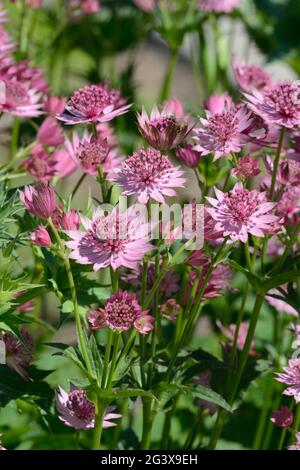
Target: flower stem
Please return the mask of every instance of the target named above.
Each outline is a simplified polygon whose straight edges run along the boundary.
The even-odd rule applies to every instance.
[[[151,436],[151,428],[152,430],[151,421],[151,412],[152,402],[151,398],[145,397],[144,396],[142,400],[143,406],[143,425],[142,436],[141,447],[140,445],[141,450],[145,450],[149,449]]]
[[[108,378],[107,380],[106,387],[108,389],[110,389],[111,385],[112,385],[113,377],[116,367],[117,358],[119,350],[121,336],[120,332],[114,332],[113,339],[112,344],[113,342],[113,351]]]
[[[93,433],[92,444],[92,450],[100,450],[101,448],[101,440],[103,425],[103,419],[105,411],[106,406],[105,402],[100,403],[102,402],[101,401],[98,397],[96,407],[96,413],[95,424]]]
[[[178,48],[176,48],[171,51],[168,66],[164,80],[160,94],[159,101],[162,102],[168,99],[172,82],[173,77],[178,59]]]
[[[285,129],[283,126],[280,133],[280,136],[276,153],[273,169],[271,184],[270,193],[270,200],[273,200],[274,196],[276,181],[278,169],[281,153],[282,148],[285,134]]]
[[[94,375],[92,370],[88,353],[85,342],[83,329],[81,323],[76,291],[73,275],[69,259],[65,255],[65,251],[63,243],[56,228],[53,223],[51,218],[49,218],[48,222],[57,241],[61,257],[64,263],[68,278],[71,294],[73,305],[78,337],[80,347],[85,363],[88,372],[91,377]]]

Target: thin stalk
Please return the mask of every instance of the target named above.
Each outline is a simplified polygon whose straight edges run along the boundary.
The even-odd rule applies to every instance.
[[[13,122],[12,133],[11,143],[10,147],[9,158],[9,162],[10,162],[15,159],[15,157],[18,147],[19,136],[20,128],[20,119],[17,117],[15,117]]]
[[[270,200],[273,200],[274,196],[276,181],[278,169],[281,153],[282,148],[285,134],[285,129],[283,126],[280,133],[280,136],[276,153],[275,158],[273,169],[271,184],[270,193]]]
[[[110,367],[109,373],[106,385],[106,389],[110,389],[112,384],[114,374],[116,367],[117,359],[119,351],[121,336],[120,332],[116,332],[114,333],[113,342],[113,352]]]
[[[172,82],[178,59],[178,53],[179,51],[177,47],[176,49],[172,50],[170,56],[166,73],[163,83],[162,88],[160,93],[159,102],[162,102],[168,99]]]
[[[148,450],[150,445],[151,433],[152,425],[151,427],[152,421],[151,410],[152,406],[152,402],[151,398],[145,397],[142,398],[143,410],[143,422],[142,437],[140,449],[143,450]]]
[[[102,388],[106,387],[105,386],[107,373],[108,371],[110,357],[111,351],[112,342],[113,336],[113,330],[111,329],[109,329],[108,336],[105,348],[105,352],[104,363],[102,379],[101,384]]]
[[[103,425],[103,419],[105,412],[106,405],[105,402],[101,402],[101,401],[98,397],[96,405],[96,413],[95,424],[93,432],[92,445],[92,450],[100,450],[101,448],[101,440]]]

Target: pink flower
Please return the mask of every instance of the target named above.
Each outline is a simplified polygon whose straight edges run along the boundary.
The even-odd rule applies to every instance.
[[[13,43],[11,38],[9,34],[0,26],[0,58],[4,57],[7,54],[15,49],[15,44]],[[1,24],[1,20],[0,22]]]
[[[226,92],[219,95],[213,94],[205,101],[204,105],[206,110],[213,114],[217,114],[221,113],[225,110],[233,106],[233,102],[231,96],[229,96],[227,92]]]
[[[53,153],[52,157],[55,162],[55,166],[56,174],[60,176],[60,178],[63,178],[73,173],[77,170],[79,166],[79,162],[65,149],[59,149]],[[66,146],[66,141],[65,144]]]
[[[70,257],[81,264],[93,264],[94,271],[110,266],[115,270],[121,266],[127,267],[131,269],[136,269],[139,261],[143,258],[146,253],[150,252],[153,248],[149,241],[149,224],[145,223],[135,214],[129,209],[122,214],[116,206],[110,215],[105,216],[100,210],[94,213],[92,221],[82,217],[82,223],[86,231],[66,231],[72,240],[66,243],[71,250]]]
[[[20,332],[23,339],[22,343],[17,337],[10,333],[4,333],[3,339],[5,344],[6,352],[6,362],[9,368],[13,369],[25,380],[29,380],[29,376],[26,370],[33,358],[34,344],[32,338],[26,329],[22,328]]]
[[[26,186],[24,191],[20,193],[20,200],[24,205],[26,209],[34,215],[38,217],[47,219],[51,216],[56,207],[55,198],[55,194],[53,188],[44,184],[40,183],[35,186]]]
[[[198,151],[194,149],[192,145],[188,144],[187,144],[183,147],[178,147],[176,150],[176,156],[187,166],[191,168],[196,167],[197,167],[199,163],[202,156],[202,154]]]
[[[249,324],[245,322],[241,322],[238,335],[237,342],[237,349],[241,351],[243,350],[246,340],[249,328]],[[231,344],[232,345],[233,345],[235,334],[236,329],[236,325],[235,324],[231,324],[227,327],[223,326],[220,321],[217,321],[217,325],[225,336],[227,337]],[[254,340],[253,340],[250,347],[249,354],[251,355],[255,355],[254,346]]]
[[[116,89],[110,89],[105,82],[93,85],[88,85],[76,91],[67,103],[65,108],[66,112],[57,116],[58,119],[69,125],[102,122],[107,122],[127,112],[131,105],[126,105],[126,101],[122,97],[120,91]]]
[[[47,100],[44,105],[44,108],[47,113],[54,116],[63,112],[64,109],[66,104],[66,100],[65,97],[61,97],[51,96],[47,98]]]
[[[140,132],[146,141],[154,148],[160,150],[170,150],[177,147],[181,144],[194,127],[195,123],[188,116],[180,118],[175,114],[169,111],[169,106],[167,103],[160,112],[156,105],[152,109],[150,116],[149,117],[143,107],[141,114],[137,114],[138,126]]]
[[[228,288],[232,273],[230,269],[227,265],[221,263],[217,266],[213,272],[202,296],[202,302],[209,299],[219,297],[224,289]],[[203,267],[199,281],[197,291],[199,293],[210,264],[210,261],[207,257],[206,262],[203,258]],[[189,280],[188,282],[191,289],[195,281],[196,275],[195,271],[191,271],[189,275]],[[185,296],[185,301],[187,301],[190,294],[190,290],[189,289]]]
[[[248,128],[251,122],[250,113],[244,108],[237,110],[234,108],[227,109],[220,113],[214,114],[207,112],[207,119],[200,118],[201,127],[194,130],[196,143],[195,149],[206,155],[210,153],[214,153],[214,160],[216,160],[223,156],[227,156],[234,152],[239,152],[245,142],[245,136],[241,133]]]
[[[300,207],[300,188],[296,186],[290,186],[285,190],[277,204],[276,213],[278,216],[283,218],[284,225],[296,224],[298,220]]]
[[[273,423],[277,426],[281,428],[288,428],[293,425],[294,417],[293,413],[287,406],[283,406],[278,409],[278,410],[274,411],[271,418],[270,418]]]
[[[148,13],[149,13],[154,9],[156,4],[156,0],[133,0],[136,5],[142,10]]]
[[[56,396],[56,405],[60,420],[66,425],[78,430],[80,429],[85,430],[93,428],[95,424],[95,407],[93,403],[88,400],[86,392],[71,384],[70,392],[66,392],[60,386]],[[111,413],[114,408],[109,407],[103,418],[103,428],[108,428],[117,425],[113,423],[109,420],[120,418],[122,415]]]
[[[37,133],[37,139],[39,143],[45,147],[51,146],[52,147],[56,147],[60,145],[64,142],[64,138],[63,138],[61,129],[54,118],[49,115],[43,122]]]
[[[287,366],[283,367],[284,373],[276,373],[276,380],[289,386],[283,392],[284,395],[293,396],[296,403],[300,403],[300,358],[295,359],[290,359]]]
[[[15,309],[20,312],[23,313],[29,312],[33,310],[33,304],[32,300],[30,300],[16,306]],[[14,296],[15,299],[17,299],[25,293],[24,291],[18,291]]]
[[[257,161],[249,155],[239,159],[237,167],[232,170],[232,174],[235,176],[240,177],[247,179],[256,176],[260,173],[260,169]]]
[[[12,60],[8,62],[2,67],[1,66],[0,78],[5,80],[5,79],[17,82],[23,85],[28,91],[33,90],[41,95],[43,93],[48,93],[48,84],[43,72],[42,69],[30,67],[27,60],[23,60],[15,64]]]
[[[253,91],[252,95],[248,94],[245,95],[249,102],[248,106],[256,113],[266,120],[268,122],[287,128],[294,128],[300,124],[300,85],[297,81],[291,82],[286,81],[275,84],[264,89],[262,94],[256,90]]]
[[[36,230],[30,233],[30,239],[32,244],[44,247],[48,247],[51,246],[51,239],[49,234],[45,228],[41,225],[36,229]]]
[[[215,188],[216,199],[209,197],[207,199],[213,207],[206,209],[216,223],[216,229],[222,231],[224,237],[229,236],[233,242],[239,240],[245,243],[247,242],[249,233],[257,237],[264,237],[266,233],[269,233],[272,228],[272,224],[279,220],[275,215],[269,214],[274,208],[275,204],[270,202],[266,202],[266,197],[264,193],[260,193],[255,190],[251,191],[244,189],[242,183],[239,181],[229,193],[225,193]]]
[[[97,13],[100,9],[100,0],[80,0],[81,7],[82,11],[86,14],[92,14]]]
[[[16,116],[23,117],[36,117],[42,114],[41,107],[40,98],[40,94],[34,89],[29,89],[22,83],[16,80],[11,80],[0,76],[0,79],[4,82],[5,86],[5,99],[4,103],[0,103],[0,112],[6,112]]]
[[[185,114],[185,111],[183,106],[180,100],[175,97],[165,102],[165,106],[164,107],[167,112],[174,116],[174,115],[178,118],[184,118]]]
[[[295,432],[295,435],[297,439],[297,442],[287,447],[288,450],[300,450],[300,432]]]
[[[234,59],[232,61],[232,68],[234,75],[235,79],[242,89],[246,92],[250,93],[255,89],[260,91],[265,89],[267,87],[271,86],[272,80],[269,74],[265,70],[258,66],[254,65],[238,65]]]
[[[161,203],[165,201],[164,196],[176,196],[176,193],[173,188],[179,187],[183,187],[185,180],[182,176],[184,172],[178,167],[174,167],[167,156],[162,154],[157,150],[150,148],[142,149],[136,152],[125,161],[115,175],[109,178],[121,187],[123,195],[137,195],[137,198],[140,203],[147,203],[150,197]]]
[[[71,210],[71,211],[63,213],[60,219],[60,224],[62,229],[67,230],[78,230],[80,226],[80,217],[78,212],[74,209]]]
[[[230,12],[239,5],[241,0],[200,0],[200,9],[204,11],[220,13],[228,13]]]
[[[161,316],[169,320],[175,321],[177,317],[181,310],[181,306],[177,303],[175,299],[171,298],[172,299],[168,299],[165,303],[160,306],[160,312]]]
[[[276,289],[272,289],[267,293],[266,298],[267,302],[278,311],[297,317],[299,316],[299,314],[297,310],[284,300],[284,296],[282,292],[280,290]],[[286,292],[287,290],[286,286],[282,286],[281,288]],[[277,298],[277,297],[281,297],[282,298]]]
[[[288,186],[293,185],[298,186],[300,183],[300,161],[291,158],[287,158],[284,160],[280,161],[279,166],[277,170],[276,183],[280,185]],[[266,168],[271,178],[273,171],[273,166],[274,168],[273,161],[275,160],[270,157],[265,157],[264,161]],[[269,185],[271,180],[267,179],[266,181]]]
[[[44,149],[41,144],[37,143],[32,150],[31,156],[26,159],[22,162],[22,168],[23,168],[38,181],[46,183],[48,181],[56,174],[56,162],[54,158],[52,153]]]
[[[34,8],[40,8],[42,6],[43,2],[43,0],[26,0],[26,4],[31,7]]]
[[[146,334],[153,329],[152,324],[154,318],[146,314],[149,312],[142,309],[137,300],[136,294],[124,291],[119,291],[118,293],[111,296],[107,302],[104,309],[98,309],[90,312],[88,316],[88,320],[93,330],[97,330],[107,326],[117,331],[125,331],[133,327],[142,334]]]

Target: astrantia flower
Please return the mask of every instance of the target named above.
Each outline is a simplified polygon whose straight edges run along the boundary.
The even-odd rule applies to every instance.
[[[221,113],[226,109],[230,108],[233,104],[232,98],[226,92],[219,95],[212,95],[205,101],[204,106],[206,110],[214,114],[219,113]]]
[[[280,185],[289,186],[294,185],[298,186],[300,183],[300,162],[293,159],[287,158],[284,160],[280,161],[279,166],[277,170],[276,180],[276,184]],[[270,179],[265,180],[268,185],[271,183],[271,177],[273,172],[274,164],[274,159],[270,157],[265,157],[264,161],[266,168],[270,176]]]
[[[44,184],[40,183],[35,186],[26,186],[23,192],[20,192],[20,199],[23,204],[27,210],[37,217],[46,218],[46,219],[50,217],[54,211],[56,206],[55,199],[55,194],[53,188]]]
[[[239,152],[241,149],[245,141],[245,136],[241,133],[248,128],[251,122],[250,113],[244,108],[237,110],[234,108],[227,109],[220,113],[214,114],[207,112],[207,119],[200,118],[201,127],[194,130],[196,135],[195,138],[197,144],[194,149],[202,152],[203,156],[213,152],[215,161],[216,160],[223,156],[227,156],[234,152]]]
[[[175,97],[171,99],[166,101],[165,104],[165,108],[167,112],[179,118],[183,118],[185,115],[185,111],[183,106],[181,102],[178,98]]]
[[[93,428],[95,423],[95,407],[93,403],[89,401],[85,391],[78,388],[72,384],[71,386],[69,394],[60,387],[56,395],[56,405],[59,415],[59,419],[66,425],[78,430],[80,429],[85,430]],[[109,407],[106,412],[103,419],[103,428],[108,428],[117,425],[114,423],[110,422],[110,420],[119,418],[122,416],[111,412],[114,408]]]
[[[269,213],[274,209],[275,204],[270,202],[266,202],[266,197],[264,193],[260,193],[255,190],[251,191],[244,189],[242,183],[239,181],[229,193],[225,193],[215,188],[216,199],[209,197],[207,199],[213,207],[206,209],[216,223],[216,229],[222,231],[224,237],[229,236],[233,242],[239,240],[246,244],[249,233],[258,237],[262,237],[272,229],[272,224],[276,222],[279,218]]]
[[[5,65],[1,67],[0,78],[5,80],[6,79],[9,81],[15,81],[21,83],[28,90],[33,90],[41,94],[48,92],[48,83],[44,75],[43,71],[39,68],[35,68],[30,66],[28,60],[23,60],[15,64],[13,61],[11,61],[6,63]]]
[[[283,220],[284,225],[297,224],[299,216],[300,206],[300,188],[297,186],[290,186],[285,190],[277,204],[276,210],[276,214]]]
[[[36,230],[30,233],[30,239],[32,244],[45,247],[49,247],[51,244],[51,239],[49,234],[45,228],[41,224]]]
[[[162,154],[157,150],[150,148],[136,152],[126,160],[116,174],[110,179],[121,187],[123,195],[136,195],[140,203],[146,203],[151,198],[161,203],[165,202],[164,196],[175,196],[176,192],[171,188],[183,187],[185,180],[182,176],[184,172],[178,167],[174,167],[167,156]]]
[[[79,124],[101,122],[106,122],[111,120],[114,118],[127,112],[131,105],[126,105],[126,101],[121,95],[120,91],[116,89],[110,89],[105,82],[93,85],[88,85],[76,91],[67,103],[65,110],[66,112],[56,117],[66,124]]]
[[[159,150],[170,150],[179,146],[191,131],[195,124],[188,116],[181,118],[174,113],[169,111],[169,106],[167,103],[160,112],[156,105],[152,109],[150,116],[148,116],[144,108],[142,109],[142,113],[137,115],[138,127],[145,140],[153,147]]]
[[[220,263],[214,270],[207,284],[202,297],[202,302],[209,299],[215,298],[221,295],[221,292],[225,289],[229,287],[229,282],[232,277],[232,273],[230,268],[227,265]],[[199,281],[197,291],[199,293],[207,272],[210,264],[209,260],[203,264],[203,267]],[[195,271],[191,271],[189,275],[189,280],[188,282],[191,289],[196,279],[196,275]],[[185,297],[186,302],[189,299],[190,291],[188,291]]]
[[[12,79],[10,80],[2,77],[1,79],[5,85],[5,99],[4,103],[0,103],[0,112],[6,112],[11,114],[15,116],[24,117],[36,117],[43,113],[41,110],[42,105],[40,102],[40,94],[34,89],[29,89],[26,85],[19,81]]]
[[[237,341],[236,345],[238,350],[242,351],[244,347],[246,340],[249,328],[249,324],[245,322],[241,322],[239,329]],[[221,322],[217,321],[217,325],[225,336],[227,337],[230,343],[230,345],[233,345],[234,340],[235,336],[235,332],[237,327],[236,324],[230,324],[230,325],[226,327],[221,324]],[[250,347],[249,354],[251,355],[255,355],[254,346],[254,340],[253,340]]]
[[[268,122],[287,128],[293,128],[300,124],[300,85],[297,81],[292,82],[285,81],[266,88],[262,93],[256,90],[253,91],[252,95],[248,94],[245,95],[249,102],[248,106],[256,113],[262,117]]]
[[[202,155],[199,151],[195,150],[193,146],[191,144],[187,144],[183,147],[178,147],[176,150],[176,156],[187,166],[193,168],[193,167],[197,167],[202,156]]]
[[[66,104],[66,100],[65,97],[49,96],[46,101],[44,105],[44,108],[47,113],[54,116],[54,115],[62,113],[64,109]]]
[[[9,367],[13,369],[25,380],[29,380],[29,376],[26,370],[33,358],[34,344],[32,338],[26,329],[22,327],[21,331],[21,335],[23,339],[23,342],[11,333],[5,333],[3,339],[5,344],[6,354],[6,362]]]
[[[87,231],[66,231],[72,240],[66,243],[71,250],[70,257],[81,264],[93,264],[95,271],[106,267],[111,266],[114,270],[121,266],[127,267],[131,269],[136,269],[140,260],[143,259],[144,255],[153,249],[152,245],[149,242],[149,224],[143,222],[137,215],[132,213],[130,209],[120,214],[117,206],[110,215],[106,216],[97,211],[94,213],[92,221],[82,217],[82,223]]]
[[[272,289],[267,293],[266,298],[267,302],[278,311],[283,312],[287,314],[296,317],[300,316],[298,312],[294,307],[284,300],[284,295],[280,290],[276,289]],[[288,291],[287,290],[286,286],[281,286],[281,287],[284,291]]]
[[[79,213],[74,209],[72,209],[68,212],[63,212],[63,213],[60,218],[60,225],[62,229],[67,230],[78,230],[80,225],[80,218]]]
[[[40,127],[37,134],[37,141],[45,147],[51,146],[52,147],[56,147],[60,145],[65,141],[62,135],[62,131],[56,120],[52,116],[48,116],[43,122]]]
[[[283,394],[294,397],[296,403],[300,403],[300,358],[295,359],[290,359],[287,366],[283,367],[284,373],[276,373],[276,380],[289,386],[284,390]]]
[[[274,411],[272,415],[271,420],[275,425],[281,428],[288,428],[293,425],[294,416],[292,411],[286,406],[281,406],[278,410]]]
[[[15,49],[15,44],[13,43],[11,38],[9,34],[0,26],[0,58],[1,58],[7,54]]]
[[[271,85],[272,81],[271,77],[265,70],[258,66],[245,64],[243,65],[238,65],[234,59],[232,62],[232,68],[234,75],[235,79],[242,89],[246,92],[251,92],[255,89],[260,91]]]
[[[237,167],[232,170],[232,174],[235,176],[244,178],[248,179],[258,175],[260,173],[260,169],[257,161],[249,155],[239,159]]]
[[[118,331],[125,331],[133,327],[137,329],[140,333],[144,334],[153,329],[152,323],[154,318],[146,314],[149,312],[142,309],[137,300],[136,294],[124,291],[119,291],[118,293],[111,296],[107,302],[104,309],[99,309],[91,311],[88,316],[88,320],[93,330],[97,330],[107,326]]]
[[[239,5],[241,0],[200,0],[200,8],[205,11],[211,12],[222,13],[228,13],[230,12]]]
[[[168,299],[165,303],[160,306],[160,315],[165,318],[169,320],[175,321],[177,317],[181,310],[181,306],[177,303],[175,299],[171,298],[172,299]]]
[[[38,144],[32,149],[31,156],[24,160],[21,166],[31,175],[38,181],[46,183],[49,180],[56,175],[56,162],[54,158],[53,159],[53,154],[46,150],[39,144]]]
[[[295,436],[297,440],[297,442],[287,447],[288,450],[300,450],[300,432],[295,432]]]

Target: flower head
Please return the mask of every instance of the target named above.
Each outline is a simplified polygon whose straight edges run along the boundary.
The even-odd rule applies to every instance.
[[[256,160],[249,155],[243,157],[238,160],[238,164],[237,167],[232,170],[232,174],[235,176],[240,177],[247,179],[251,178],[258,175],[260,173],[260,169],[257,160]]]
[[[287,447],[288,450],[300,450],[300,432],[295,432],[295,435],[297,439],[297,442]]]
[[[248,65],[246,64],[242,65],[238,65],[234,59],[232,62],[232,67],[235,79],[242,89],[246,92],[250,93],[255,89],[260,91],[265,89],[267,87],[271,86],[272,80],[269,74],[265,70],[258,66],[254,65]]]
[[[281,406],[278,410],[274,411],[272,415],[271,420],[275,425],[281,428],[287,428],[291,426],[292,426],[294,418],[293,412],[286,406]]]
[[[56,207],[55,198],[55,194],[53,188],[44,184],[40,183],[35,186],[26,186],[23,192],[20,192],[20,201],[24,204],[25,208],[35,216],[47,219],[51,216],[54,211]]]
[[[117,206],[110,215],[105,216],[102,212],[96,211],[91,221],[82,217],[82,223],[87,231],[66,231],[72,240],[66,243],[71,250],[70,257],[81,264],[93,264],[95,271],[105,267],[111,266],[114,270],[121,266],[127,267],[131,269],[137,268],[139,260],[143,259],[144,255],[153,249],[152,245],[149,242],[149,225],[129,210],[121,214]]]
[[[168,299],[165,303],[160,306],[160,312],[161,316],[167,319],[175,321],[177,317],[181,310],[181,306],[177,303],[175,299],[171,298],[172,299]]]
[[[254,90],[252,94],[245,94],[249,102],[248,106],[256,113],[266,120],[267,122],[288,128],[293,128],[300,124],[300,85],[297,81],[292,82],[284,81],[265,88],[262,93],[256,90]]]
[[[231,96],[229,96],[226,92],[219,95],[212,95],[204,102],[205,109],[214,114],[221,113],[226,109],[232,107],[233,103]]]
[[[197,167],[202,156],[202,155],[199,151],[195,150],[191,144],[187,144],[183,147],[178,147],[176,150],[176,156],[187,166],[193,168],[193,167]]]
[[[40,127],[37,134],[37,139],[40,144],[45,147],[56,147],[60,145],[64,142],[64,138],[63,138],[61,129],[58,124],[56,120],[52,117],[48,116],[43,122]]]
[[[30,239],[32,244],[44,247],[48,247],[51,246],[51,239],[49,234],[45,228],[41,224],[36,230],[30,233]]]
[[[182,187],[185,181],[182,177],[183,171],[178,167],[174,167],[167,156],[162,154],[157,150],[149,148],[136,152],[126,160],[116,174],[110,178],[121,187],[123,195],[137,195],[139,203],[146,203],[151,198],[161,203],[165,201],[164,196],[175,196],[176,194],[173,188]]]
[[[49,151],[43,148],[41,144],[37,143],[32,150],[31,156],[24,160],[21,166],[31,175],[38,181],[46,183],[48,181],[54,176],[56,175],[57,171],[55,158],[55,153]]]
[[[241,0],[200,0],[200,8],[205,11],[211,12],[222,13],[228,13],[238,6]]]
[[[298,358],[296,359],[290,359],[287,366],[283,367],[283,373],[276,373],[276,380],[289,386],[283,392],[284,395],[293,396],[296,403],[300,403],[300,359]]]
[[[289,315],[296,317],[300,316],[299,315],[298,311],[291,305],[287,302],[285,301],[283,296],[283,292],[287,292],[287,287],[285,286],[281,286],[281,290],[276,289],[272,289],[267,293],[266,298],[267,302],[274,308],[278,311],[283,312]]]
[[[250,113],[244,108],[236,110],[234,107],[229,109],[226,109],[220,113],[212,114],[207,111],[207,119],[200,118],[201,127],[195,129],[195,140],[197,144],[194,149],[200,151],[204,155],[211,153],[215,153],[214,160],[218,159],[223,156],[227,156],[234,152],[238,152],[241,150],[242,146],[245,141],[245,136],[241,133],[248,128],[251,122]]]
[[[78,124],[102,122],[106,122],[111,120],[114,118],[127,112],[131,105],[127,105],[119,90],[115,89],[110,89],[104,81],[103,83],[92,85],[88,85],[76,91],[67,103],[65,108],[65,112],[57,116],[57,118],[67,124]]]
[[[47,113],[53,116],[62,113],[64,109],[66,104],[66,100],[65,97],[49,96],[46,101],[44,105],[44,108]]]
[[[274,208],[276,204],[266,201],[265,193],[260,193],[255,190],[251,191],[244,189],[242,183],[238,182],[229,193],[224,193],[216,188],[215,192],[217,199],[207,197],[207,199],[213,207],[206,209],[216,223],[216,229],[222,231],[224,237],[229,236],[233,242],[239,240],[246,244],[249,233],[258,237],[264,237],[265,234],[270,232],[274,223],[279,219],[270,213]]]
[[[0,112],[4,112],[9,113],[15,116],[22,117],[36,117],[43,113],[41,110],[42,105],[40,102],[40,94],[34,89],[30,89],[23,83],[17,80],[1,77],[1,79],[5,85],[5,98],[4,103],[0,103]]]
[[[80,226],[80,218],[79,214],[76,209],[72,209],[68,212],[63,212],[63,213],[60,218],[60,225],[62,229],[67,230],[78,230]]]
[[[170,105],[166,104],[160,112],[156,105],[152,109],[150,116],[148,116],[144,108],[142,109],[142,113],[137,115],[139,130],[147,142],[154,148],[160,150],[170,150],[179,146],[191,131],[195,124],[189,117],[180,117],[170,110]]]

